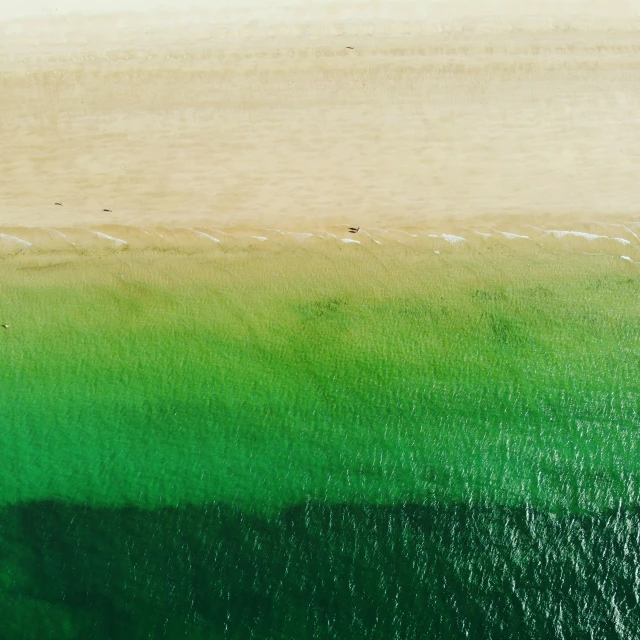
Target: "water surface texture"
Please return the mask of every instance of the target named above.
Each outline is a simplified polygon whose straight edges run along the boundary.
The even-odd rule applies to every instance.
[[[360,244],[315,236],[279,242],[248,237],[176,250],[120,248],[51,252],[25,251],[3,258],[0,300],[0,356],[0,618],[6,638],[637,638],[639,615],[640,474],[638,401],[640,317],[640,283],[634,246],[624,248],[630,257],[594,250],[594,238],[547,246],[516,239],[474,245],[406,232],[406,243],[359,238]]]

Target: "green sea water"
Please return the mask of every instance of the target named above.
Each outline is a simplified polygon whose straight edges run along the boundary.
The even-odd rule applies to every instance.
[[[0,321],[12,324],[0,336],[0,638],[640,638],[640,457],[639,453],[640,277],[636,265],[605,254],[540,251],[433,252],[349,247],[327,250],[315,246],[198,252],[126,251],[108,254],[16,256],[1,263]]]

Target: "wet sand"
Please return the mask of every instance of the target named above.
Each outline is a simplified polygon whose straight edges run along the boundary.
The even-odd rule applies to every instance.
[[[640,142],[640,72],[634,20],[539,22],[459,22],[359,21],[353,16],[341,22],[231,22],[219,25],[204,21],[113,17],[44,22],[5,23],[0,55],[0,226],[6,229],[20,227],[84,227],[100,231],[103,225],[207,229],[256,228],[309,232],[354,224],[369,228],[418,228],[447,234],[464,225],[515,227],[525,224],[589,232],[592,223],[628,223],[640,219],[640,183],[637,179]]]

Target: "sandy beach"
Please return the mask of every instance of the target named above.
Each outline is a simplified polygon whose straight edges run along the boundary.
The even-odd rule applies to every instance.
[[[435,12],[429,21],[413,5],[395,13],[386,4],[386,13],[310,9],[304,14],[223,14],[166,14],[13,20],[0,24],[0,226],[57,228],[113,225],[220,228],[238,227],[309,231],[347,225],[392,228],[416,227],[444,232],[466,225],[532,225],[588,231],[592,222],[627,223],[640,218],[640,73],[636,33],[640,20],[620,11],[559,15],[553,20],[495,11],[480,21]]]

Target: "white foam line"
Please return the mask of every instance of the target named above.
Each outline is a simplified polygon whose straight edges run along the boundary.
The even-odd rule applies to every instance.
[[[451,244],[458,244],[467,243],[464,237],[448,234],[429,234],[429,237],[438,238],[442,238],[447,242]]]
[[[0,239],[3,242],[7,242],[21,245],[24,248],[29,248],[33,244],[20,238],[1,233],[0,234]]]
[[[373,242],[379,245],[381,245],[381,242],[375,239],[368,231],[361,229],[360,228],[360,233],[365,235],[370,238]]]
[[[208,234],[201,232],[197,230],[194,230],[195,235],[204,239],[207,239],[214,242],[219,244],[221,242],[219,239],[212,236]]]
[[[360,241],[348,238],[344,238],[340,240],[344,243],[353,243],[360,244]]]
[[[141,231],[146,235],[150,235],[148,231],[145,228],[137,226],[125,225],[126,226],[130,228],[136,229]]]
[[[121,223],[117,226],[127,227],[125,228],[141,231],[146,235],[150,235],[148,231],[143,227],[139,226]]]
[[[465,243],[466,241],[464,237],[448,234],[442,234],[442,238],[446,240],[448,242],[452,244],[456,244]]]
[[[628,256],[622,256],[621,254],[620,258],[627,261],[634,263],[636,261],[634,261]]]
[[[529,236],[523,235],[507,232],[497,230],[493,230],[509,239],[530,239]]]
[[[267,237],[261,236],[251,236],[251,238],[256,239],[260,241],[267,241],[268,239]]]
[[[96,235],[99,237],[113,242],[118,246],[123,245],[128,243],[124,240],[96,231],[91,231],[89,232]]]
[[[640,240],[637,235],[637,234],[633,232],[630,228],[623,224],[613,223],[600,222],[599,224],[602,226],[618,228],[623,229],[631,234],[636,240]],[[611,239],[618,240],[626,240],[623,238],[614,237]],[[622,243],[625,244],[625,242]]]
[[[72,242],[68,240],[66,235],[58,230],[53,228],[46,228],[46,230],[51,232],[55,235],[59,235],[60,236],[67,241],[70,245],[74,247],[76,246],[75,242]]]
[[[300,242],[314,236],[314,234],[305,232],[286,232],[278,231],[278,233],[289,236]]]
[[[564,237],[568,235],[585,238],[590,241],[598,239],[608,239],[608,236],[601,235],[575,231],[565,230],[549,230],[544,232],[547,234],[550,234],[559,239]]]
[[[589,241],[593,241],[599,239],[609,239],[624,245],[628,245],[632,243],[625,238],[617,237],[609,237],[609,236],[576,231],[564,230],[549,230],[544,233],[555,235],[554,236],[559,239],[568,235],[584,238]]]
[[[59,231],[59,230],[52,228],[45,228],[44,230],[51,232],[54,236],[55,235],[59,236],[66,240],[66,235]]]
[[[315,236],[313,233],[303,232],[296,232],[284,231],[277,229],[273,230],[279,234],[284,235],[288,235],[296,238],[304,239]]]
[[[488,233],[486,233],[474,230],[473,232],[477,235],[481,236],[485,238],[491,238],[492,236],[492,234]]]

